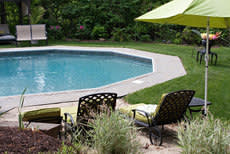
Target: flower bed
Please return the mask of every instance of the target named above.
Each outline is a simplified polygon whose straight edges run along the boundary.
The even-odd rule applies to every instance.
[[[11,128],[7,127],[0,127],[0,153],[8,152],[9,153],[29,153],[48,152],[53,152],[57,151],[61,148],[62,144],[62,141],[55,138],[47,135],[39,131],[33,131],[30,129],[19,130],[19,128],[15,127]]]

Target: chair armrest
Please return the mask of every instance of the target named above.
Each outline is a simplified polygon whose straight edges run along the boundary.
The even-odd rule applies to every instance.
[[[74,126],[75,124],[73,117],[72,118],[71,114],[67,113],[64,113],[64,122],[68,123],[67,122],[68,116],[70,118],[71,126]]]
[[[134,109],[132,110],[133,114],[133,119],[135,119],[136,111],[144,113],[146,118],[147,118],[148,123],[149,127],[151,123],[149,117],[152,119],[152,116],[148,113],[142,110],[136,109]]]

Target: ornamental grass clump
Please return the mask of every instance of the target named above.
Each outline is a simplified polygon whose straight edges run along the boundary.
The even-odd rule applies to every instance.
[[[22,93],[20,99],[18,110],[18,115],[19,129],[23,129],[24,127],[23,121],[22,118],[22,112],[21,112],[23,107],[24,101],[24,95],[27,89],[28,88],[25,88]]]
[[[225,154],[230,153],[230,126],[228,121],[222,121],[219,119],[214,119],[213,116],[209,116],[204,119],[198,119],[198,118],[191,122],[184,125],[180,125],[179,129],[178,130],[178,141],[179,145],[182,149],[182,153],[189,154],[212,154],[210,153],[217,154]]]
[[[136,138],[137,136],[137,130],[133,124],[133,122],[124,118],[117,112],[111,112],[110,115],[106,114],[102,114],[97,116],[97,118],[89,125],[93,128],[92,129],[89,133],[92,143],[92,147],[100,154],[121,154],[119,153],[126,154],[132,154],[139,153],[140,145]]]

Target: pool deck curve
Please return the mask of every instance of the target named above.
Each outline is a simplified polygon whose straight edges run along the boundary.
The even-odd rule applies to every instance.
[[[186,72],[181,61],[179,57],[175,56],[166,55],[143,51],[134,49],[124,48],[97,47],[90,47],[68,46],[47,46],[45,47],[34,47],[18,48],[14,48],[0,49],[0,53],[3,52],[27,51],[32,50],[39,50],[60,49],[71,50],[92,51],[96,51],[113,52],[122,54],[135,56],[148,58],[152,59],[152,62],[154,66],[154,72],[150,73],[140,76],[118,82],[104,86],[96,88],[79,90],[75,90],[55,92],[41,93],[33,94],[29,94],[25,95],[25,99],[24,106],[28,106],[39,105],[60,103],[67,102],[73,102],[78,100],[82,96],[94,93],[103,92],[114,92],[118,94],[118,96],[124,96],[130,93],[158,84],[186,75]],[[0,97],[0,113],[5,112],[18,106],[20,98],[20,94],[16,96],[6,96]]]

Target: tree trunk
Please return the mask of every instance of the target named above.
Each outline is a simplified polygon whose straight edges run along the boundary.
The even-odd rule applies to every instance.
[[[5,8],[3,0],[1,3],[0,1],[0,7],[1,13],[0,11],[1,18],[1,22],[2,24],[6,24],[6,17]]]

